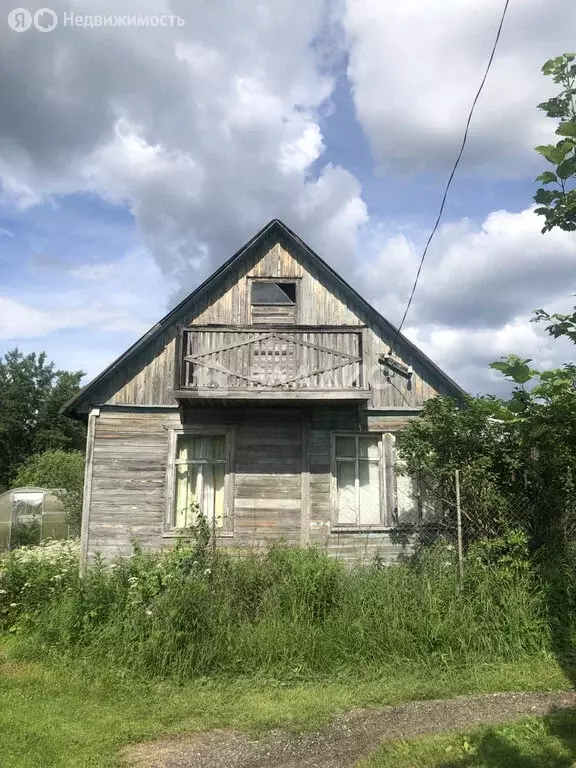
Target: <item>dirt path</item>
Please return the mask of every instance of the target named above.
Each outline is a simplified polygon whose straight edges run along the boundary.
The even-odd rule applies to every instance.
[[[576,692],[557,693],[504,693],[459,697],[447,700],[413,702],[399,707],[355,710],[337,717],[325,728],[297,739],[277,730],[258,742],[240,733],[229,731],[214,731],[193,735],[179,736],[162,741],[138,744],[123,751],[123,758],[133,768],[350,768],[378,747],[383,741],[451,731],[464,731],[476,726],[503,723],[528,715],[544,715],[560,709],[576,708]]]

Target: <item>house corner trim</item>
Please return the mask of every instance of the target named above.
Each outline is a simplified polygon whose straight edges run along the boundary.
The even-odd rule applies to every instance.
[[[100,408],[92,408],[89,414],[88,421],[86,448],[86,458],[83,497],[82,517],[80,543],[80,573],[84,574],[87,568],[88,559],[89,530],[93,468],[96,418],[100,415]]]

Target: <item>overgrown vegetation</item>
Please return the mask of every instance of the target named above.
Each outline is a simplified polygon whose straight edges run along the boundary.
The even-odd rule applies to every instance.
[[[560,121],[555,133],[561,138],[556,144],[539,146],[535,149],[554,167],[554,171],[545,171],[536,179],[548,188],[539,188],[534,198],[539,205],[535,212],[545,218],[543,233],[557,227],[567,231],[576,231],[576,190],[574,186],[576,173],[576,53],[566,53],[546,62],[542,68],[544,74],[552,77],[554,83],[562,88],[555,96],[537,106],[549,117]]]
[[[415,560],[392,568],[369,567],[350,569],[320,551],[274,547],[267,554],[232,558],[204,547],[181,547],[159,555],[136,552],[133,558],[115,562],[112,569],[97,565],[81,580],[71,565],[71,550],[53,545],[44,547],[45,559],[24,550],[6,556],[0,581],[4,606],[1,626],[11,635],[10,652],[20,658],[39,659],[50,657],[84,660],[87,666],[143,677],[190,679],[200,676],[256,675],[278,679],[377,674],[384,668],[406,664],[464,665],[499,660],[503,662],[544,655],[551,649],[544,593],[532,572],[511,572],[504,580],[499,569],[486,568],[474,559],[467,565],[465,582],[459,585],[453,551],[439,544]]]

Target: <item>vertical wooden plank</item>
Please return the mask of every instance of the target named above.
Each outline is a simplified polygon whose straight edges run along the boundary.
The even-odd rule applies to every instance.
[[[227,470],[225,484],[225,500],[226,514],[225,529],[227,533],[233,534],[234,530],[234,509],[235,487],[235,467],[236,445],[236,428],[227,433],[227,447],[228,451],[227,460]]]
[[[386,490],[387,486],[385,452],[385,436],[381,434],[378,446],[379,462],[379,489],[380,519],[384,525],[389,525],[387,509],[387,503]]]
[[[394,435],[390,433],[386,433],[383,437],[384,449],[385,476],[386,494],[386,525],[393,525],[394,521],[396,505],[396,483],[395,460],[395,452],[394,445],[395,439]]]
[[[100,413],[100,409],[94,407],[89,414],[88,421],[86,448],[86,458],[83,494],[82,521],[81,526],[80,549],[80,570],[81,574],[85,573],[88,562],[89,529],[90,521],[90,509],[92,493],[92,486],[94,455],[94,448],[96,421]]]
[[[330,509],[331,527],[335,526],[338,522],[338,501],[337,486],[336,465],[335,454],[336,440],[335,433],[331,431],[330,436],[329,460],[330,468]]]
[[[184,335],[184,330],[181,325],[177,325],[175,339],[175,360],[174,371],[173,388],[176,390],[181,389],[183,385],[188,385],[188,381],[183,380],[182,372],[184,366],[189,367],[183,363]]]
[[[168,530],[173,527],[175,494],[176,454],[177,433],[175,429],[170,429],[168,433],[168,449],[166,469],[165,503],[164,530]]]
[[[308,546],[310,542],[310,446],[311,442],[310,438],[311,422],[310,413],[308,409],[304,409],[302,415],[302,427],[301,448],[302,454],[301,477],[301,533],[300,540],[301,546]]]
[[[294,348],[294,358],[292,376],[296,376],[305,373],[308,369],[308,354],[309,348],[304,345],[299,345]],[[298,339],[304,341],[309,341],[309,334],[300,332],[298,335]],[[308,378],[301,379],[301,386],[306,388],[309,387],[309,382]]]

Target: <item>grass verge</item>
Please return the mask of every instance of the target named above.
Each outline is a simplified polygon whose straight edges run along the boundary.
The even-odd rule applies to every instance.
[[[566,712],[540,718],[527,718],[512,724],[477,729],[465,735],[444,735],[390,743],[383,746],[371,757],[361,762],[358,768],[435,768],[572,768],[576,759],[576,712]]]
[[[75,669],[38,664],[28,664],[6,660],[0,663],[0,765],[4,768],[112,768],[118,764],[118,752],[125,745],[168,733],[198,731],[218,727],[232,728],[258,733],[273,727],[282,727],[295,732],[316,728],[327,722],[336,712],[359,706],[376,706],[423,698],[443,698],[459,694],[505,690],[557,690],[570,688],[569,682],[555,661],[539,659],[520,663],[433,669],[429,666],[406,665],[388,668],[371,678],[330,681],[280,683],[263,679],[199,680],[179,686],[170,682],[147,684],[133,680],[82,675]],[[371,768],[387,765],[421,765],[417,762],[382,763],[387,757],[378,757],[382,762],[372,764]]]

